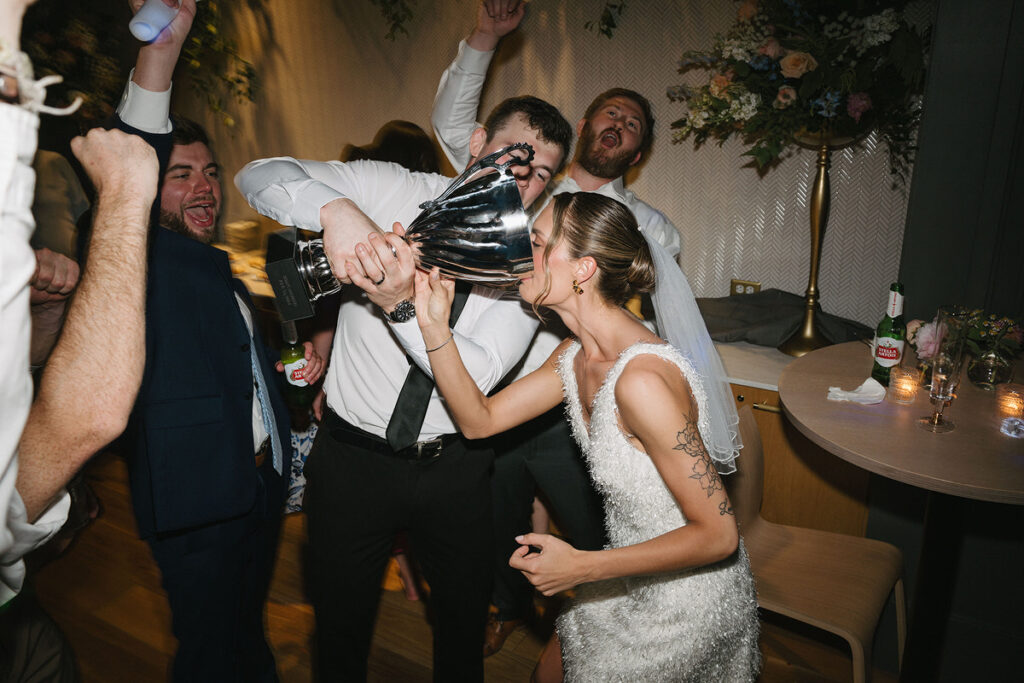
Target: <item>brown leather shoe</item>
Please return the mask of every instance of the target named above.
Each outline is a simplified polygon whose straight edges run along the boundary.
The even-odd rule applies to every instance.
[[[512,619],[504,621],[499,620],[496,614],[490,613],[485,627],[483,656],[488,657],[500,651],[508,637],[516,630],[525,624],[523,619]]]

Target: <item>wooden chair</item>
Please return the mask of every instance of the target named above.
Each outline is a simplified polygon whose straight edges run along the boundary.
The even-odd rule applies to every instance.
[[[739,426],[744,446],[737,461],[737,472],[724,478],[750,560],[760,607],[838,635],[848,642],[852,653],[854,681],[860,683],[870,680],[872,638],[889,595],[893,592],[896,605],[899,661],[901,666],[906,632],[906,614],[902,570],[902,552],[891,544],[871,539],[769,522],[760,516],[763,482],[763,452],[759,430],[750,405],[739,410]]]

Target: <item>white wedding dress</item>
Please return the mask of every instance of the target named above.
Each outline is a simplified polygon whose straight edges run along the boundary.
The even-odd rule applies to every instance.
[[[571,606],[558,619],[557,628],[561,643],[566,681],[715,681],[754,681],[760,667],[756,594],[746,552],[741,542],[738,551],[722,562],[698,568],[648,576],[636,576],[581,585]],[[631,445],[618,426],[614,387],[626,364],[640,354],[656,355],[677,366],[688,381],[699,409],[698,430],[707,433],[706,398],[701,378],[688,360],[668,344],[639,343],[623,351],[594,398],[589,429],[584,420],[572,361],[581,347],[577,341],[564,352],[558,363],[570,423],[586,459],[592,479],[603,498],[610,548],[641,543],[688,523],[649,457]]]

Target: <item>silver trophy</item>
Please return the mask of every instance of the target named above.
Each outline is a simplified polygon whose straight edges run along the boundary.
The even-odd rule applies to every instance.
[[[518,142],[479,159],[458,176],[441,195],[420,205],[422,211],[406,230],[406,240],[418,248],[418,265],[426,270],[438,266],[441,272],[450,277],[502,287],[512,286],[533,270],[529,223],[511,167],[527,165],[534,157],[532,146]],[[294,229],[271,234],[267,251],[267,275],[275,294],[275,303],[283,320],[294,320],[313,316],[313,301],[341,290],[341,284],[331,271],[321,238],[305,240],[296,238]],[[507,156],[507,160],[499,165],[498,160]]]

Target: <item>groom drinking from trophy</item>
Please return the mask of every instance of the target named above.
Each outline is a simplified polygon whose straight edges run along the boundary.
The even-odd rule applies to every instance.
[[[462,438],[433,387],[427,349],[414,316],[413,281],[417,261],[399,225],[390,233],[380,231],[396,224],[411,225],[422,203],[441,195],[452,179],[433,174],[411,173],[395,164],[367,161],[344,163],[275,158],[252,162],[235,177],[237,186],[254,209],[284,225],[323,233],[325,250],[336,276],[359,287],[344,287],[325,388],[328,407],[305,467],[311,594],[316,616],[315,661],[321,680],[364,680],[382,576],[396,531],[407,530],[430,587],[434,630],[434,680],[483,680],[482,637],[489,602],[493,541],[490,501],[490,452]],[[532,147],[532,158],[507,161],[524,207],[530,206],[562,166],[571,143],[572,129],[555,107],[534,97],[515,97],[500,103],[472,137],[470,150],[476,160],[521,142]],[[468,285],[454,305],[450,324],[469,371],[482,391],[487,392],[520,360],[539,323],[514,299],[503,298],[500,290]],[[365,269],[355,263],[360,258],[375,265]],[[370,245],[358,245],[353,258],[353,237]]]

